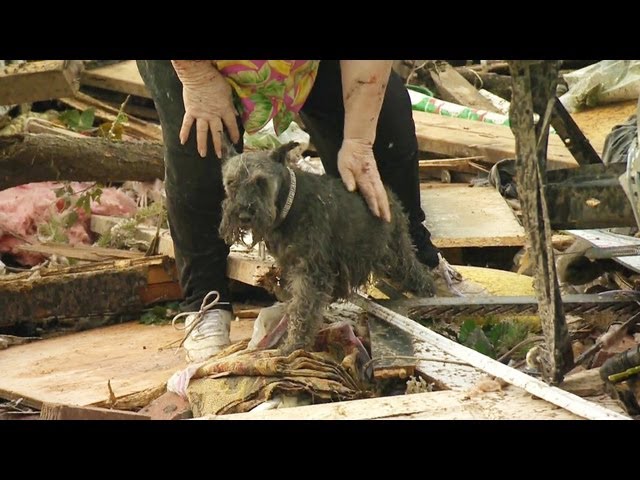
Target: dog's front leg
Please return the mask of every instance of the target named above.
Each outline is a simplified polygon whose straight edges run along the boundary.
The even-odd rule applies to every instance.
[[[332,276],[330,272],[321,272],[317,268],[311,269],[307,261],[303,261],[287,271],[287,283],[286,287],[292,297],[287,306],[289,321],[287,332],[287,338],[279,350],[284,354],[288,354],[298,349],[309,349],[313,344],[317,333],[322,323],[323,313],[331,300],[331,287],[330,280]]]

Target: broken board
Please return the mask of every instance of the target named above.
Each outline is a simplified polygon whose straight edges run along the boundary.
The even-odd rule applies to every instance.
[[[14,65],[10,65],[0,70],[0,105],[6,105],[35,102],[71,96],[79,89],[79,73],[82,67],[81,62],[69,60],[45,60]]]
[[[421,203],[426,216],[426,225],[432,235],[432,241],[439,248],[507,246],[521,246],[525,244],[526,236],[523,228],[517,220],[511,209],[497,190],[487,187],[470,187],[466,185],[434,185],[422,184],[421,189]]]
[[[187,366],[182,348],[175,354],[177,346],[184,332],[174,329],[171,325],[155,326],[131,322],[43,340],[38,342],[12,347],[0,352],[0,397],[12,400],[23,398],[25,404],[38,409],[44,403],[57,403],[84,406],[109,404],[108,380],[117,399],[162,386],[173,373]],[[231,322],[231,342],[250,339],[254,323],[249,319]]]
[[[245,252],[231,250],[227,260],[227,276],[231,279],[255,286],[262,286],[268,274],[275,272],[275,260],[269,254],[262,260],[255,251]],[[91,230],[96,233],[103,234],[107,232],[119,222],[127,219],[116,217],[96,215],[91,216]],[[168,229],[160,229],[158,247],[159,254],[175,258],[173,242]],[[135,235],[136,239],[150,242],[156,235],[156,227],[138,226]]]
[[[629,246],[640,247],[640,239],[630,236],[617,234],[598,229],[590,230],[567,230],[566,232],[571,234],[588,242],[593,246],[602,248],[609,247],[618,247]],[[613,257],[613,260],[634,271],[640,273],[640,255]]]
[[[516,157],[515,150],[515,139],[511,130],[508,126],[498,125],[471,120],[444,116],[414,110],[413,115],[420,150],[455,157],[484,156],[488,162],[495,163],[503,159]],[[550,135],[548,149],[548,169],[576,168],[578,164],[560,138],[556,135]]]
[[[81,78],[81,84],[97,87],[122,93],[134,95],[150,99],[151,96],[144,83],[138,70],[135,60],[128,60],[119,63],[84,71]]]
[[[448,64],[438,65],[436,69],[429,72],[434,83],[440,94],[440,98],[445,101],[472,108],[496,113],[500,113],[498,109],[487,99],[480,94],[476,88],[472,85],[457,71]]]
[[[203,419],[227,420],[337,420],[341,419],[356,420],[386,419],[497,420],[529,419],[578,420],[580,417],[550,403],[533,397],[520,388],[510,386],[501,391],[485,392],[463,392],[450,390],[358,400],[236,414],[203,417]]]

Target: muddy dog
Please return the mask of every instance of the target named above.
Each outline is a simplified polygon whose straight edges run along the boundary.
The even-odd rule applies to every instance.
[[[373,216],[361,194],[347,190],[340,179],[293,170],[285,165],[287,151],[296,146],[294,142],[271,152],[261,151],[231,156],[223,163],[222,170],[226,197],[222,204],[223,214],[219,232],[229,245],[239,241],[250,230],[255,244],[262,239],[282,270],[281,282],[287,295],[287,336],[279,350],[286,354],[300,348],[310,348],[321,325],[323,310],[333,301],[346,298],[370,279],[371,274],[388,277],[402,288],[424,296],[432,296],[434,291],[432,275],[417,259],[408,231],[408,220],[397,197],[387,188],[392,217],[390,224]]]

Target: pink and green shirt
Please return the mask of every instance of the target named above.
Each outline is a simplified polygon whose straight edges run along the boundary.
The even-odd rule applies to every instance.
[[[319,64],[319,60],[218,60],[213,62],[215,68],[223,74],[234,90],[240,102],[240,111],[245,129],[248,133],[255,133],[273,119],[274,126],[277,136],[285,131],[293,120],[295,115],[303,106],[311,90],[316,77]]]

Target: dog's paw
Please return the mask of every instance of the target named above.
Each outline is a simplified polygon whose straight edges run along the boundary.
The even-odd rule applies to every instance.
[[[281,344],[278,348],[279,353],[284,356],[288,356],[295,351],[300,349],[305,350],[305,345],[301,342],[292,342],[286,341]]]

